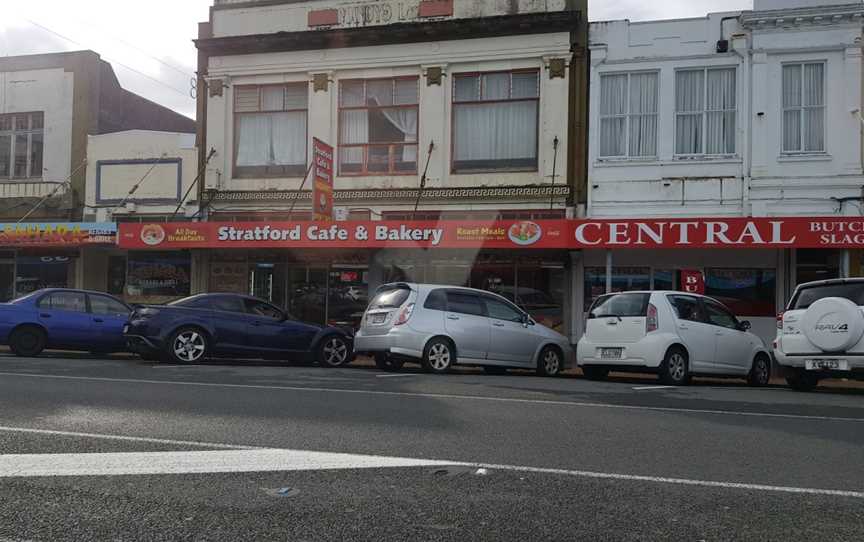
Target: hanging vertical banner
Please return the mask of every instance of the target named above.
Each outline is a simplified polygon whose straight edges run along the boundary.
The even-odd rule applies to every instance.
[[[680,271],[681,288],[684,292],[704,295],[705,291],[705,287],[704,276],[701,270],[685,269]]]
[[[315,220],[333,220],[333,147],[316,138],[313,138],[313,158],[314,162],[313,173],[314,186],[313,191],[313,214]]]

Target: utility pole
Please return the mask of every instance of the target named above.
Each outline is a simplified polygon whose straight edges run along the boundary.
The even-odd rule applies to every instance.
[[[412,215],[412,220],[415,219],[416,215],[423,192],[425,188],[427,176],[428,169],[431,159],[431,155],[435,145],[434,140],[430,142],[427,154],[427,159],[422,176],[421,175],[420,183]]]
[[[553,160],[552,179],[550,199],[550,210],[554,210],[554,191],[556,175],[557,161],[557,156],[558,150],[559,140],[557,136],[553,140]]]

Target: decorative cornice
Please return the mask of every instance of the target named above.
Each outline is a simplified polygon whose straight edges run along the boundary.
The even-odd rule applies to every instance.
[[[834,25],[851,24],[861,25],[864,17],[864,4],[851,4],[757,11],[742,12],[740,20],[743,27],[754,31],[767,30],[795,27],[822,27]]]
[[[551,197],[564,198],[570,195],[570,187],[566,185],[529,185],[523,186],[451,188],[428,188],[423,190],[421,201],[479,200],[484,202],[490,200],[508,200],[525,201],[547,199]],[[219,191],[212,201],[219,202],[266,202],[280,201],[289,202],[296,198],[298,202],[311,200],[312,192],[307,190],[302,191],[288,190],[286,191]],[[334,199],[337,203],[367,201],[381,202],[385,201],[400,202],[417,200],[418,189],[358,189],[354,190],[335,190]]]

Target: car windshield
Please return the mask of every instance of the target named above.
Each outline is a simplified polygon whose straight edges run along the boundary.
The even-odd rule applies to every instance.
[[[32,292],[22,296],[9,302],[15,304],[25,303],[32,299],[42,292],[36,291],[37,292]]]
[[[848,283],[844,283],[820,285],[816,285],[799,289],[790,303],[789,310],[807,309],[811,304],[820,299],[828,297],[838,297],[847,299],[860,306],[864,305],[864,282],[852,282]]]
[[[637,317],[646,316],[650,295],[647,293],[623,293],[604,296],[597,299],[589,311],[588,318],[599,318],[611,316],[618,317]]]
[[[374,297],[369,306],[370,309],[375,309],[398,308],[408,299],[411,291],[408,287],[398,286],[397,287],[387,288],[382,290]]]

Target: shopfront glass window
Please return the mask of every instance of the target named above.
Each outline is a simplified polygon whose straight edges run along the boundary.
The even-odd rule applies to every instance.
[[[113,295],[122,296],[124,292],[126,279],[127,262],[125,256],[110,256],[108,263],[108,287],[107,292]]]
[[[675,290],[677,271],[670,269],[655,269],[653,272],[653,290]]]
[[[650,268],[646,267],[612,267],[612,292],[618,292],[638,290],[649,290],[651,282],[650,279]]]
[[[321,324],[325,323],[326,309],[328,272],[326,268],[299,267],[289,269],[289,301],[288,306],[289,312],[301,321]]]
[[[776,272],[772,269],[736,269],[706,268],[705,273],[705,294],[721,302],[735,314],[739,316],[774,316],[776,308]]]
[[[74,259],[68,256],[52,255],[45,256],[19,256],[17,263],[16,289],[19,296],[44,288],[64,288],[69,286],[69,268]]]
[[[566,275],[565,268],[546,265],[540,262],[532,263],[525,263],[519,264],[517,280],[517,288],[514,303],[529,314],[534,320],[543,325],[559,332],[563,330],[565,289],[565,279]]]
[[[515,274],[516,270],[514,262],[498,263],[489,263],[484,262],[476,264],[471,270],[470,283],[471,287],[488,291],[498,294],[515,303],[516,294],[515,287]]]
[[[597,298],[606,293],[606,267],[585,267],[584,272],[584,305],[583,310],[587,312]]]
[[[796,274],[797,284],[820,280],[834,279],[840,277],[840,267],[841,251],[837,250],[819,249],[798,249],[796,252]]]
[[[188,253],[145,253],[132,253],[128,256],[126,291],[127,301],[134,302],[160,303],[190,295],[191,281],[191,259]]]
[[[332,267],[330,273],[330,277],[328,293],[328,324],[338,326],[354,328],[358,328],[364,312],[368,303],[368,268],[346,268]]]
[[[233,258],[223,256],[218,259],[211,261],[210,267],[209,288],[209,292],[245,293],[249,277],[248,265],[245,257]]]

